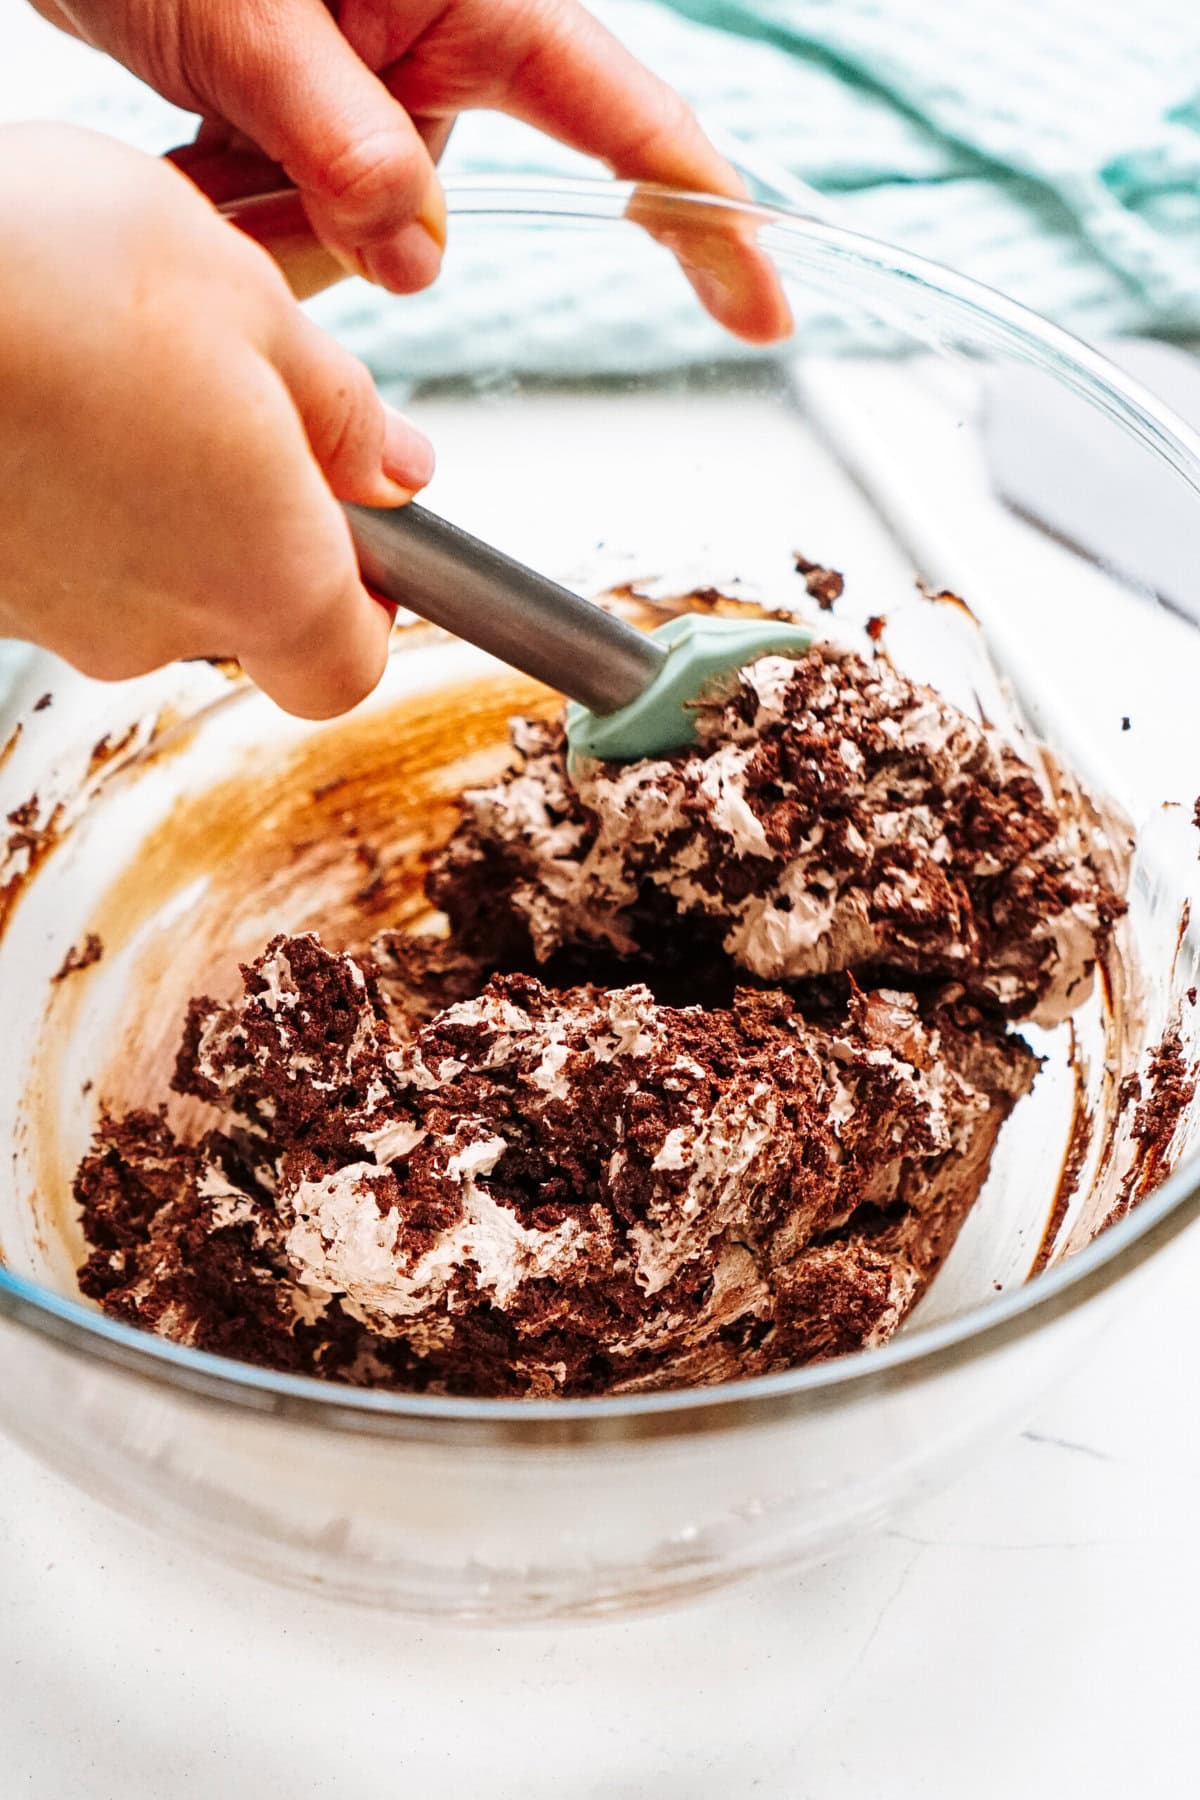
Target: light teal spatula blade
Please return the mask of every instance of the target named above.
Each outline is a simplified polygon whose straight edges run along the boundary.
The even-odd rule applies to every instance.
[[[619,710],[602,714],[573,701],[566,711],[568,745],[572,756],[624,761],[658,756],[689,746],[695,738],[697,700],[760,656],[775,653],[798,655],[812,646],[813,634],[804,627],[771,620],[749,620],[690,613],[673,619],[648,635],[669,649],[667,659],[648,687]]]

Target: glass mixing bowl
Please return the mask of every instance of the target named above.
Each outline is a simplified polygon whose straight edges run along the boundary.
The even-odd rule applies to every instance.
[[[1150,1082],[1163,1040],[1197,1056],[1197,943],[1186,913],[1200,874],[1191,808],[1199,788],[1200,586],[1161,605],[1136,566],[1105,569],[997,504],[980,448],[988,404],[1009,380],[1034,376],[1027,441],[1037,443],[1043,405],[1071,399],[1091,450],[1106,432],[1130,462],[1128,507],[1182,536],[1200,521],[1200,446],[1169,412],[1082,344],[966,280],[865,240],[776,212],[668,195],[675,243],[754,226],[782,272],[798,323],[794,342],[769,354],[735,346],[703,317],[668,252],[625,216],[626,191],[606,184],[518,188],[472,183],[453,192],[451,249],[437,294],[383,304],[358,287],[318,303],[360,341],[438,441],[442,462],[430,503],[568,583],[661,597],[704,584],[811,611],[794,552],[847,572],[832,628],[855,642],[881,616],[889,655],[1003,726],[1036,733],[1133,824],[1131,911],[1104,980],[1073,1024],[1031,1036],[1047,1061],[1034,1094],[1007,1126],[988,1187],[945,1267],[897,1337],[883,1349],[718,1389],[579,1401],[481,1402],[350,1390],[226,1362],[118,1325],[79,1299],[71,1177],[100,1107],[160,1098],[187,994],[223,991],[274,930],[316,926],[335,944],[356,944],[381,925],[422,923],[421,851],[450,830],[457,791],[502,764],[508,714],[551,703],[545,692],[424,627],[401,631],[381,690],[349,719],[315,726],[285,718],[229,670],[195,664],[106,688],[38,658],[0,721],[0,810],[11,822],[0,878],[0,1136],[11,1147],[0,1172],[0,1418],[17,1438],[88,1491],[163,1532],[274,1578],[385,1606],[468,1620],[587,1616],[665,1602],[828,1553],[925,1490],[1031,1401],[1121,1304],[1129,1279],[1200,1211],[1197,1108],[1184,1092],[1153,1138],[1126,1076]],[[100,960],[64,976],[63,961],[96,932]]]

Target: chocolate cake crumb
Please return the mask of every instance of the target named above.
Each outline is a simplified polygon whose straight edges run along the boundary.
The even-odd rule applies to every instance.
[[[6,857],[13,857],[22,851],[29,853],[29,867],[25,873],[25,881],[54,844],[63,809],[61,803],[52,810],[45,824],[33,824],[41,813],[41,801],[34,793],[7,815],[7,822],[11,827],[0,847]],[[14,882],[10,882],[5,892],[10,901],[14,891]],[[5,915],[5,908],[0,906],[0,921]],[[17,885],[23,877],[15,877]]]
[[[796,571],[804,577],[806,589],[809,595],[816,599],[821,610],[827,612],[832,611],[836,602],[844,592],[845,582],[841,572],[806,558],[799,552],[793,552]]]
[[[68,951],[60,967],[52,979],[54,983],[59,983],[74,974],[84,970],[100,961],[103,955],[103,945],[99,936],[93,932],[89,932],[81,945],[72,946]]]
[[[1128,715],[1122,717],[1121,724],[1121,730],[1124,732],[1128,732],[1131,728],[1131,721]]]
[[[39,713],[47,709],[52,705],[53,697],[52,693],[48,691],[42,694],[34,704],[32,710],[35,713]]]
[[[1114,1216],[1118,1216],[1160,1184],[1173,1169],[1172,1149],[1178,1128],[1196,1098],[1200,1064],[1188,1059],[1178,1023],[1168,1028],[1150,1056],[1143,1079],[1134,1088],[1132,1079],[1121,1085],[1121,1096],[1136,1094],[1141,1098],[1130,1129],[1137,1152],[1125,1177]]]
[[[1140,1101],[1142,1093],[1142,1081],[1139,1073],[1133,1072],[1123,1078],[1118,1087],[1117,1094],[1117,1104],[1119,1110],[1124,1110]]]

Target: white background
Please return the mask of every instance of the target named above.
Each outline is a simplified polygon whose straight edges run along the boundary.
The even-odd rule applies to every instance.
[[[431,1629],[275,1592],[182,1557],[115,1521],[0,1440],[0,1794],[6,1800],[347,1799],[570,1796],[798,1800],[982,1800],[1011,1795],[1194,1795],[1200,1739],[1195,1689],[1200,1666],[1195,1287],[1200,1274],[1200,1240],[1193,1236],[1139,1288],[1085,1369],[951,1491],[835,1566],[739,1592],[686,1613],[624,1625],[500,1634]],[[62,41],[13,0],[0,0],[0,118],[51,116],[89,76],[90,54]]]

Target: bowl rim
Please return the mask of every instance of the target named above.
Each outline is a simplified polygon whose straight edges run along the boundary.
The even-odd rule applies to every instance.
[[[937,1377],[1064,1319],[1145,1264],[1200,1219],[1200,1154],[1194,1154],[1151,1195],[1063,1263],[947,1321],[900,1334],[884,1345],[825,1362],[711,1387],[619,1396],[533,1400],[464,1399],[355,1388],[266,1369],[186,1347],[116,1320],[0,1266],[0,1315],[71,1354],[98,1359],[149,1385],[170,1387],[202,1404],[275,1414],[321,1429],[400,1437],[452,1434],[453,1439],[527,1445],[621,1440],[740,1428],[864,1400],[911,1381]],[[674,214],[727,212],[756,219],[775,237],[814,244],[887,278],[901,277],[993,322],[1012,341],[1036,345],[1055,362],[1057,376],[1154,450],[1200,495],[1200,437],[1142,386],[1085,343],[1008,297],[939,264],[786,208],[661,189]],[[648,190],[606,180],[521,179],[500,175],[447,181],[450,215],[575,220],[585,223],[626,222],[630,197]]]

